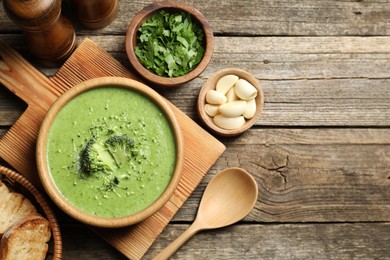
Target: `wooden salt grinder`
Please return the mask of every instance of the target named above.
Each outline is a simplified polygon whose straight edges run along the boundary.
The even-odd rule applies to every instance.
[[[104,27],[111,23],[115,18],[117,14],[118,10],[118,0],[71,0],[71,4],[72,8],[76,11],[77,18],[81,24],[87,28],[92,29],[99,29]]]
[[[12,21],[23,29],[25,44],[30,53],[37,58],[40,63],[46,66],[57,66],[63,62],[71,54],[75,47],[75,31],[70,21],[61,15],[61,0],[3,0],[4,10]]]

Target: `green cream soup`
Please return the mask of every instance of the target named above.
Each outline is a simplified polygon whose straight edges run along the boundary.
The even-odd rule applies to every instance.
[[[176,154],[175,137],[169,122],[162,110],[150,99],[135,91],[118,87],[106,87],[91,90],[79,95],[64,106],[58,114],[50,129],[47,146],[47,159],[50,173],[53,180],[58,189],[69,202],[84,212],[100,217],[122,217],[139,211],[147,207],[160,196],[168,184],[174,171]],[[92,173],[86,173],[83,169],[83,152],[91,140],[98,140],[103,142],[113,136],[127,136],[133,140],[129,158],[123,162],[119,164],[106,153],[107,157],[111,161],[109,169],[100,170]]]

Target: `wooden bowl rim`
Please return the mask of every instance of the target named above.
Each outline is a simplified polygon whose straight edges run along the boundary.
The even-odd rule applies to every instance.
[[[180,2],[170,1],[154,2],[147,6],[136,14],[130,23],[127,30],[125,41],[126,52],[130,62],[133,67],[143,78],[152,83],[161,86],[171,87],[180,85],[192,80],[201,74],[207,67],[211,59],[214,48],[214,38],[211,26],[203,14],[195,8],[189,5]],[[177,77],[163,77],[155,74],[144,67],[139,61],[134,50],[137,43],[137,32],[142,23],[154,13],[163,9],[175,9],[184,11],[190,14],[198,23],[203,29],[205,36],[205,52],[201,61],[193,70],[184,75]]]
[[[29,181],[23,176],[19,173],[4,166],[0,165],[0,175],[5,176],[5,179],[10,180],[11,188],[15,188],[13,183],[15,182],[23,187],[31,196],[27,196],[33,199],[32,203],[39,208],[44,215],[43,216],[48,219],[49,223],[50,223],[51,235],[53,242],[53,254],[52,259],[57,260],[62,259],[62,238],[59,225],[56,217],[51,207],[48,199]],[[20,192],[25,195],[26,195],[24,191],[19,191],[16,186],[16,192]],[[6,184],[8,186],[6,181],[5,185]]]
[[[57,99],[48,111],[42,123],[38,136],[36,150],[36,157],[39,176],[45,190],[58,207],[74,218],[89,225],[100,227],[122,227],[137,223],[152,215],[160,209],[172,196],[179,182],[183,166],[183,143],[182,136],[179,124],[172,110],[164,98],[151,88],[140,82],[131,79],[119,77],[102,77],[89,80],[74,86]],[[46,162],[46,143],[51,124],[55,118],[55,116],[62,108],[67,103],[73,98],[80,94],[92,89],[105,87],[120,87],[139,92],[154,102],[165,114],[175,135],[176,149],[176,157],[175,168],[170,181],[162,194],[150,205],[146,208],[129,216],[114,218],[96,217],[82,211],[71,204],[60,194],[51,178]]]
[[[244,70],[236,68],[228,68],[218,71],[210,76],[201,89],[198,96],[197,105],[197,110],[200,117],[202,121],[212,132],[222,136],[236,136],[244,132],[254,125],[260,116],[264,105],[264,94],[259,82],[252,74]],[[216,84],[219,79],[223,76],[227,75],[232,74],[244,79],[251,83],[258,91],[258,94],[255,99],[256,101],[257,109],[255,114],[253,118],[246,120],[245,124],[241,127],[236,129],[230,130],[224,129],[219,127],[214,124],[213,120],[205,111],[204,107],[206,103],[205,99],[207,91],[211,89],[215,89]]]

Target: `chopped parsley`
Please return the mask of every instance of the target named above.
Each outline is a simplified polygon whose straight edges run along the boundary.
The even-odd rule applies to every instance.
[[[160,76],[169,77],[176,77],[184,75],[194,69],[200,62],[204,54],[205,50],[203,45],[204,33],[199,24],[193,21],[190,14],[185,12],[169,13],[163,10],[150,17],[144,22],[139,29],[137,37],[137,44],[135,52],[141,63],[150,71]]]

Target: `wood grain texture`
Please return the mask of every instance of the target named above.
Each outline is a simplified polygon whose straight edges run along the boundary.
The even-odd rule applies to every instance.
[[[389,169],[390,163],[390,129],[352,129],[292,128],[286,129],[271,128],[267,129],[252,129],[238,138],[226,138],[222,140],[228,148],[223,155],[217,162],[214,169],[222,169],[227,167],[238,166],[243,167],[256,177],[259,187],[259,197],[255,209],[245,220],[251,223],[268,222],[272,223],[285,222],[357,222],[388,221],[390,209],[390,173]],[[217,170],[213,170],[198,187],[192,196],[183,206],[173,220],[177,221],[184,221],[193,220],[205,186]]]
[[[40,125],[45,113],[56,98],[59,93],[58,88],[45,76],[32,66],[18,53],[3,42],[0,42],[0,83],[7,87],[13,93],[29,105],[20,117],[6,134],[0,141],[0,156],[15,168],[34,184],[39,187],[40,184],[38,179],[31,177],[36,175],[36,168],[34,152],[35,150],[35,139],[38,133]]]
[[[313,143],[309,144],[285,144],[281,143],[260,145],[253,144],[248,146],[245,153],[236,145],[228,143],[230,149],[223,155],[227,157],[226,161],[239,165],[244,165],[249,172],[256,172],[256,176],[260,186],[259,202],[251,218],[258,221],[271,222],[288,222],[292,221],[309,222],[318,222],[367,221],[388,221],[390,209],[390,174],[388,170],[390,151],[389,146],[366,144],[362,145],[350,143],[330,145]],[[319,136],[326,136],[332,133],[323,131]],[[345,131],[346,137],[349,132]],[[303,130],[301,134],[307,133]],[[389,137],[390,132],[386,131]]]
[[[390,24],[388,23],[390,6],[386,2],[373,0],[367,1],[354,0],[350,1],[323,0],[303,0],[299,1],[277,0],[269,1],[263,0],[255,1],[251,0],[239,1],[222,1],[224,2],[201,0],[184,0],[182,1],[197,7],[208,19],[216,34],[247,35],[292,35],[296,36],[313,35],[319,36],[328,35],[365,35],[369,36],[378,35],[390,35]],[[130,21],[135,14],[145,6],[154,2],[153,0],[142,1],[122,0],[119,4],[119,12],[117,18],[106,28],[99,30],[99,33],[110,34],[114,35],[125,32]],[[9,32],[19,29],[6,17],[2,8],[0,8],[0,29]],[[64,14],[73,19],[77,26],[76,31],[85,34],[91,33],[79,26],[66,0],[63,4]]]
[[[265,95],[265,105],[261,116],[255,125],[269,126],[390,126],[390,110],[388,106],[390,95],[390,37],[276,37],[262,37],[256,38],[246,37],[217,37],[215,43],[215,52],[208,68],[202,73],[200,77],[189,83],[184,87],[167,90],[157,90],[194,120],[198,120],[195,105],[196,99],[200,89],[210,75],[218,70],[228,67],[234,67],[241,68],[250,72],[259,80]],[[117,59],[127,68],[131,68],[125,53],[123,36],[106,37],[102,36],[90,37]],[[42,69],[48,75],[53,75],[54,71],[50,69]],[[85,37],[79,37],[80,42]],[[14,37],[8,36],[15,41]]]
[[[388,243],[390,242],[390,225],[385,223],[367,224],[361,224],[339,224],[335,225],[325,224],[293,224],[271,225],[238,225],[219,230],[203,232],[194,237],[175,254],[171,259],[277,259],[381,259],[389,259]],[[156,243],[146,255],[145,259],[149,259],[165,247],[171,240],[184,231],[187,225],[170,225],[164,232]],[[225,247],[227,242],[230,247]]]
[[[218,230],[206,231],[200,233],[194,237],[175,254],[171,259],[314,259],[389,259],[388,245],[390,241],[388,234],[390,229],[389,223],[344,223],[342,224],[288,224],[270,225],[266,224],[246,225],[242,224]],[[64,225],[68,232],[64,232],[63,238],[66,242],[63,255],[64,259],[127,259],[113,250],[90,230],[84,227]],[[159,252],[187,228],[189,224],[170,224],[147,253],[143,259],[150,259]],[[229,248],[225,247],[228,243]]]
[[[335,79],[389,79],[390,37],[215,37],[215,50],[209,67],[201,75],[202,79],[219,70],[228,67],[238,67],[249,71],[261,80],[285,80],[320,79],[324,80]],[[97,35],[88,37],[95,42],[125,65],[130,67],[125,52],[125,36],[114,36],[108,37]],[[6,41],[16,45],[16,49],[23,49],[21,38],[10,35],[2,35]],[[79,43],[86,37],[78,36]]]

